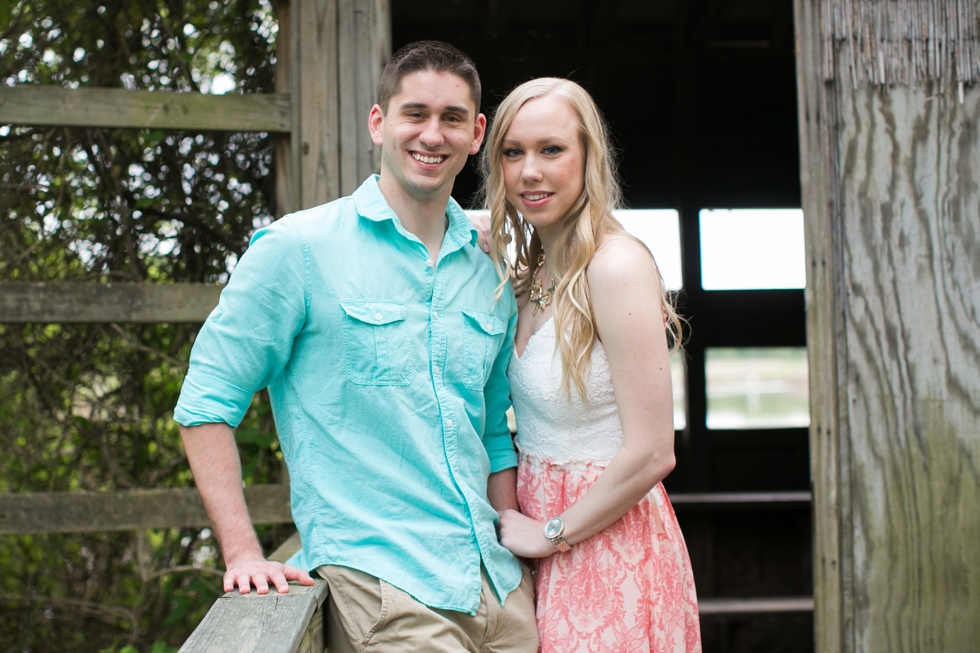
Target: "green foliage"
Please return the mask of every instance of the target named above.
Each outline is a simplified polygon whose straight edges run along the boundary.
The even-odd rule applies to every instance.
[[[0,125],[0,281],[221,282],[244,250],[251,232],[274,216],[272,140],[268,135]],[[0,326],[0,493],[188,486],[192,481],[172,414],[198,325],[180,324],[125,325],[31,324]],[[182,642],[221,592],[220,576],[193,568],[221,568],[217,545],[208,529],[173,529],[152,532],[0,536],[0,651],[171,651]],[[69,0],[0,0],[0,83],[111,87],[164,91],[204,91],[233,79],[236,93],[272,92],[276,23],[268,0],[121,0],[100,3]],[[246,482],[276,482],[282,472],[267,397],[258,395],[238,434]],[[260,531],[265,546],[273,547],[284,534],[271,527]]]

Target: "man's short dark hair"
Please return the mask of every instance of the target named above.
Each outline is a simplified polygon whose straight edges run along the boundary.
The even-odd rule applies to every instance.
[[[447,43],[433,40],[423,40],[407,44],[392,54],[383,71],[380,81],[377,102],[383,112],[387,112],[391,98],[400,92],[402,79],[407,75],[415,72],[430,71],[456,75],[466,82],[470,90],[470,95],[478,114],[481,102],[481,84],[475,64],[470,57],[455,47]]]

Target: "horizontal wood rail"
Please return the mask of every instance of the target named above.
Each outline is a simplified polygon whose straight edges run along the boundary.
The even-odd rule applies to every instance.
[[[230,592],[217,600],[205,617],[180,649],[180,653],[236,653],[258,651],[265,653],[323,653],[325,645],[323,612],[322,608],[327,595],[327,583],[318,577],[311,588],[291,582],[288,593],[280,594],[272,587],[266,595],[251,593],[242,596],[237,592]]]
[[[209,521],[198,491],[192,488],[149,489],[95,492],[8,493],[0,494],[0,535],[18,534],[96,532],[181,527],[207,527]],[[289,498],[289,484],[269,484],[244,487],[245,496],[253,524],[278,524],[292,522]]]
[[[0,282],[0,323],[50,322],[71,323],[101,323],[124,322],[140,323],[177,322],[203,322],[216,305],[223,287],[219,285],[190,283],[168,284],[44,282]]]
[[[808,507],[812,499],[811,493],[807,491],[787,491],[783,492],[750,492],[728,493],[668,493],[671,504],[678,510],[713,510],[736,509],[777,509],[799,507]]]
[[[700,615],[753,614],[767,614],[789,612],[814,612],[814,597],[765,597],[763,598],[709,598],[699,599],[698,606]]]
[[[171,129],[198,131],[275,132],[290,132],[292,108],[289,94],[212,95],[193,92],[142,91],[111,88],[84,87],[72,89],[49,85],[24,84],[16,86],[0,86],[0,124],[73,126],[82,127]]]

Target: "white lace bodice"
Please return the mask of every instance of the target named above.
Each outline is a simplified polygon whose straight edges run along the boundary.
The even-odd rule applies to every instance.
[[[529,454],[560,464],[579,461],[607,464],[622,446],[623,434],[615,399],[608,362],[601,342],[596,342],[591,355],[591,368],[586,380],[587,402],[573,389],[571,403],[560,390],[561,376],[561,357],[555,350],[555,329],[553,320],[548,320],[529,340],[522,355],[513,354],[508,369],[512,397],[518,430],[517,444],[522,453]]]

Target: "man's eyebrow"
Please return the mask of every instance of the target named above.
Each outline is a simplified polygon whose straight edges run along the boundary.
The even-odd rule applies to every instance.
[[[405,102],[398,107],[402,110],[427,109],[431,108],[428,104],[421,102]],[[456,113],[463,115],[468,115],[470,112],[468,108],[464,105],[449,105],[445,107],[444,112]]]

